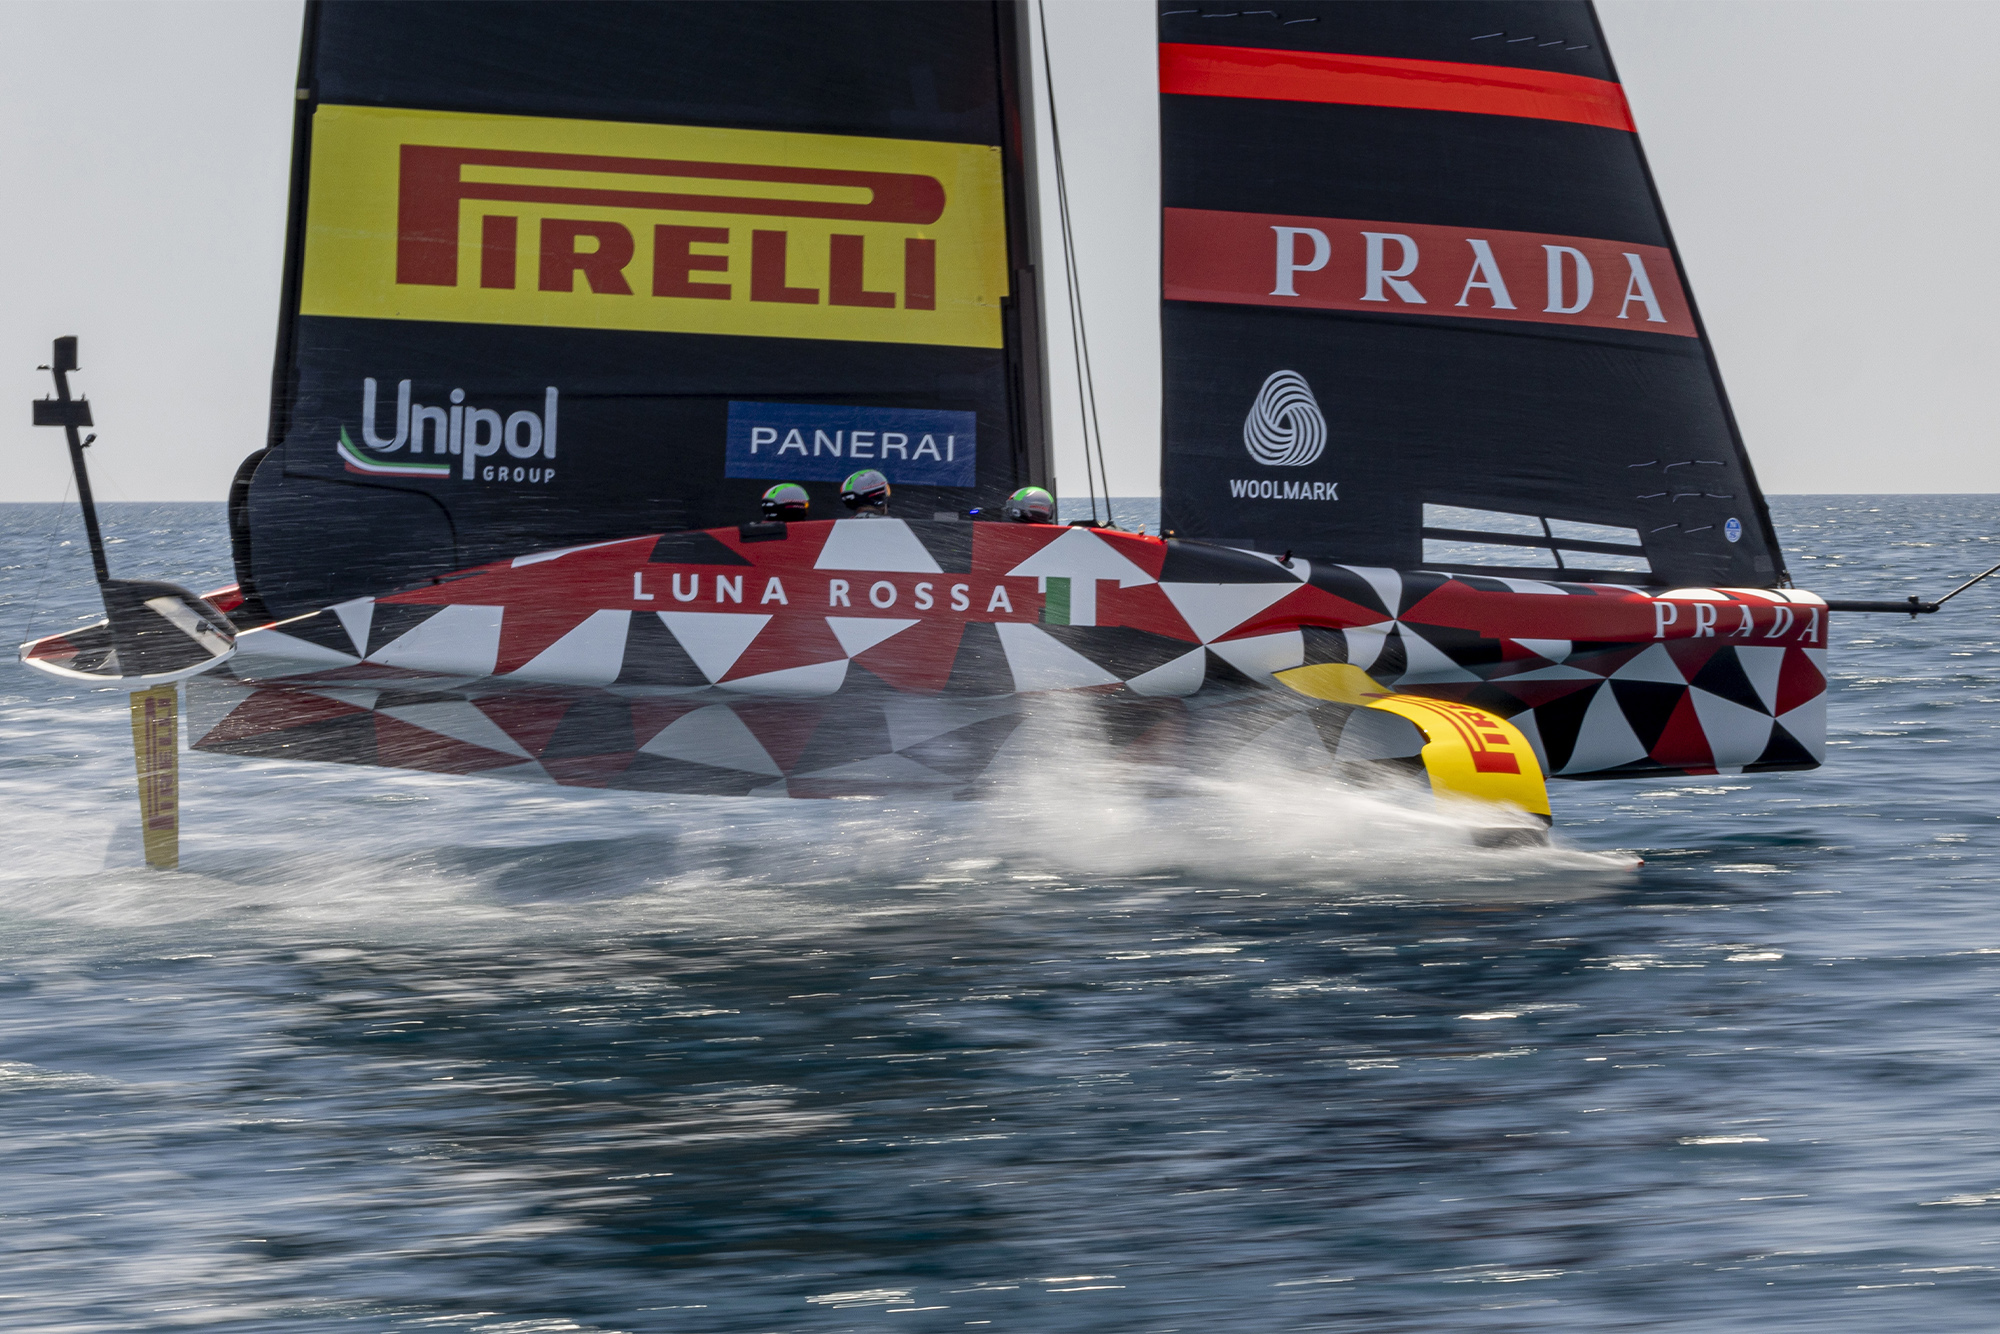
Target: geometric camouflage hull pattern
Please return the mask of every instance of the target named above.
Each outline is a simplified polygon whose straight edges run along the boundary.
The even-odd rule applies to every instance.
[[[518,558],[241,634],[235,659],[189,684],[192,745],[208,752],[400,767],[639,791],[806,797],[885,795],[977,796],[1014,762],[1042,763],[1090,748],[1122,760],[1204,769],[1238,760],[1333,775],[1350,762],[1412,758],[1420,738],[1392,715],[1308,697],[1279,675],[1310,664],[1351,663],[1385,690],[1470,704],[1511,719],[1552,777],[1597,778],[1812,768],[1824,757],[1826,608],[1812,593],[1758,589],[1649,589],[1281,561],[1231,548],[1080,527],[858,518],[650,536]]]

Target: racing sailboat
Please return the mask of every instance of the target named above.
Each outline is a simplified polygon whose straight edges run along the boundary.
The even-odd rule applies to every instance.
[[[1164,376],[1161,533],[1006,520],[1008,495],[1053,484],[1028,10],[1013,0],[718,5],[310,0],[299,81],[292,212],[269,444],[244,462],[229,499],[238,584],[210,596],[237,628],[232,654],[187,683],[192,746],[212,753],[391,766],[615,789],[768,796],[979,796],[1009,759],[1059,757],[1080,733],[1136,764],[1269,763],[1334,779],[1398,771],[1547,820],[1545,779],[1809,769],[1823,757],[1826,602],[1791,585],[1594,13],[1586,2],[1286,0],[1274,8],[1160,4]],[[823,514],[852,470],[876,469],[894,489],[889,516],[762,518],[757,496],[774,482],[802,484]],[[60,636],[23,647],[29,664],[79,669]]]

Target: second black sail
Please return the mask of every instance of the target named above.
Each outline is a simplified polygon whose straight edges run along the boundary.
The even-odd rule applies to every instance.
[[[1163,159],[1164,521],[1180,534],[1352,563],[1683,585],[1777,586],[1785,571],[1592,8],[1565,0],[1487,0],[1471,3],[1328,0],[1261,9],[1165,4],[1159,21]]]

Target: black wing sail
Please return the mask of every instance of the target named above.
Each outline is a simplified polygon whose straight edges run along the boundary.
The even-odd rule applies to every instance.
[[[1785,569],[1593,10],[1586,2],[1289,1],[1272,8],[1165,3],[1160,16],[1163,163],[1164,523],[1179,534],[1354,563],[1681,585],[1779,586]]]
[[[990,503],[1048,473],[1029,227],[1032,208],[1017,89],[1020,30],[1014,1],[853,0],[845,4],[315,0],[307,6],[289,250],[269,446],[241,472],[231,506],[239,579],[267,611],[283,616],[524,552],[755,517],[755,496],[775,480],[802,482],[827,506],[850,469],[882,467],[913,515]]]

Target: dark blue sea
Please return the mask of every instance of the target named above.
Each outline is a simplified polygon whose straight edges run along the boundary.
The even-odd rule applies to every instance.
[[[1483,852],[1344,798],[1245,779],[1198,804],[1150,803],[1051,753],[1045,798],[941,810],[876,802],[778,803],[577,792],[481,780],[184,755],[182,870],[142,868],[124,696],[0,670],[0,1328],[25,1331],[481,1331],[489,1334],[899,1331],[1989,1331],[2000,1316],[2000,587],[1975,589],[1935,618],[1835,617],[1829,764],[1815,773],[1555,786],[1558,848]],[[2000,559],[2000,497],[1785,497],[1774,504],[1798,583],[1832,596],[1933,595]],[[0,623],[16,641],[96,616],[74,506],[0,506]],[[221,505],[107,506],[113,570],[206,588],[230,581]]]

